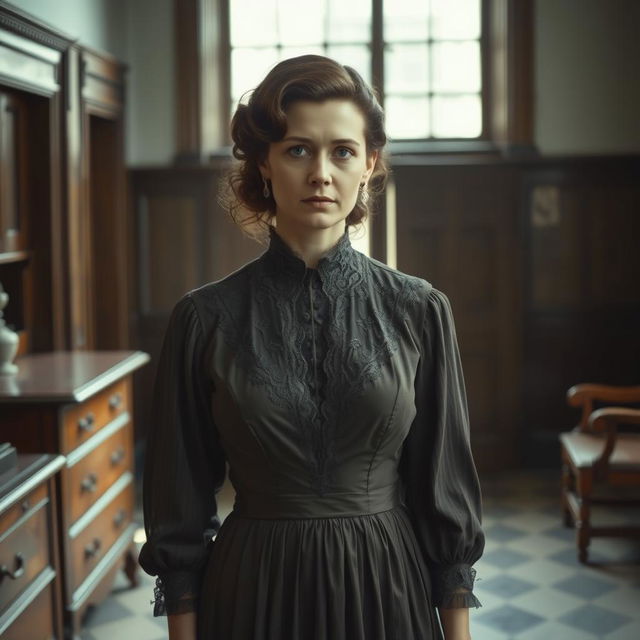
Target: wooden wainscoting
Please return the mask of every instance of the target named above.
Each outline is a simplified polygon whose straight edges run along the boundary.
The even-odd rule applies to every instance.
[[[518,429],[513,426],[518,410],[519,376],[522,364],[519,344],[521,333],[519,273],[519,243],[517,220],[518,201],[517,168],[500,164],[476,165],[462,162],[439,165],[412,164],[408,162],[395,165],[398,269],[425,278],[449,297],[453,309],[465,375],[472,428],[472,442],[478,465],[482,468],[506,468],[516,464]]]
[[[573,384],[584,381],[639,384],[640,327],[640,157],[540,158],[527,160],[431,158],[400,158],[395,163],[398,268],[424,277],[451,297],[468,392],[473,447],[480,468],[489,470],[521,465],[557,467],[559,458],[558,433],[572,426],[577,418],[565,405],[565,391]]]

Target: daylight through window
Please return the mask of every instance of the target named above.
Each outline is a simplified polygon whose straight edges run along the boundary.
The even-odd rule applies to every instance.
[[[383,100],[387,116],[387,129],[391,139],[400,140],[479,138],[482,132],[481,0],[316,0],[312,3],[302,3],[298,0],[229,0],[231,63],[231,111],[246,92],[254,88],[272,66],[282,59],[308,53],[326,55],[357,69],[367,81],[384,76]],[[373,25],[376,10],[382,18],[382,40],[375,41]],[[376,70],[372,67],[377,59],[383,68]],[[372,55],[376,49],[380,55]]]

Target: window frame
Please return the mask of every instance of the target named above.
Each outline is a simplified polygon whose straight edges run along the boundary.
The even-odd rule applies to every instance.
[[[482,135],[477,138],[435,138],[391,142],[388,148],[391,156],[444,154],[535,155],[533,123],[533,32],[534,0],[481,0],[482,33],[480,37],[482,85]],[[231,143],[228,124],[231,87],[229,0],[181,0],[174,3],[176,30],[176,80],[178,91],[176,110],[177,126],[177,163],[201,162],[203,158],[228,157]],[[384,70],[382,40],[382,0],[372,0],[372,81],[375,87],[384,86]]]
[[[481,32],[478,40],[480,48],[481,82],[480,94],[482,114],[482,130],[480,135],[472,138],[464,137],[433,137],[400,139],[389,144],[391,150],[406,151],[428,147],[435,148],[466,148],[469,143],[486,147],[486,143],[491,140],[490,128],[490,119],[487,115],[489,105],[488,92],[489,86],[487,81],[489,70],[487,62],[487,29],[488,25],[487,12],[488,0],[478,0],[480,4],[480,12]],[[369,0],[371,5],[371,31],[369,45],[371,56],[371,81],[378,93],[381,103],[384,109],[386,94],[384,90],[385,82],[385,73],[384,69],[386,45],[384,39],[384,0]],[[222,28],[226,31],[225,44],[227,50],[224,62],[227,66],[228,82],[227,92],[228,104],[231,105],[231,62],[232,48],[230,38],[231,27],[230,20],[230,0],[220,0],[224,7],[222,15]],[[434,41],[430,39],[425,41],[430,47]],[[428,92],[429,101],[436,94]],[[230,107],[227,112],[229,119],[232,114]]]

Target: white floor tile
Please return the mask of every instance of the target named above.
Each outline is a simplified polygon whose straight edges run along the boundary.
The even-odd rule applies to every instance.
[[[93,627],[89,631],[96,640],[113,640],[116,638],[128,638],[138,640],[157,640],[167,633],[155,622],[142,617],[131,617],[122,622],[115,622]]]
[[[570,576],[576,573],[577,568],[544,559],[540,559],[522,564],[505,572],[516,577],[543,585],[549,585],[557,581]]]
[[[535,534],[507,542],[505,546],[509,548],[538,556],[543,558],[548,556],[567,547],[567,542],[555,537],[543,535],[537,535]]]
[[[533,628],[516,636],[517,640],[594,640],[594,635],[586,633],[578,629],[572,628],[557,622],[550,621],[539,625]]]
[[[511,604],[525,610],[550,619],[553,619],[584,604],[584,600],[562,592],[552,588],[540,588],[528,592],[510,600]]]

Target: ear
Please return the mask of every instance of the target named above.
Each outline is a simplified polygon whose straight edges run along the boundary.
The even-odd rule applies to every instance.
[[[269,161],[267,157],[263,162],[259,163],[258,167],[263,178],[270,179],[271,179],[271,171]]]
[[[363,175],[363,179],[366,185],[369,180],[374,169],[378,158],[379,153],[376,149],[367,155],[366,165],[366,169]]]

